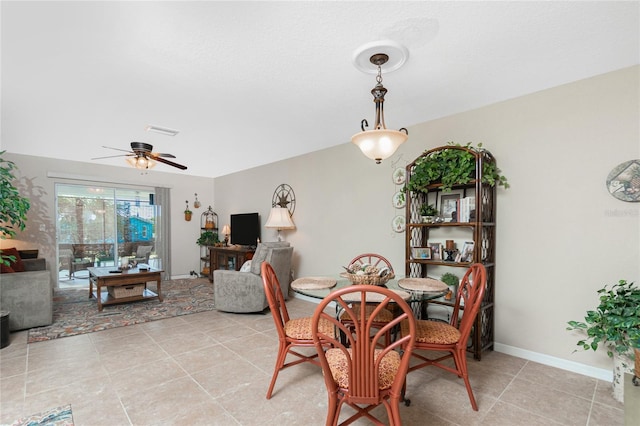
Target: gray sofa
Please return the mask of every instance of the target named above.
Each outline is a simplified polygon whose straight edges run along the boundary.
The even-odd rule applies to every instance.
[[[46,268],[46,262],[44,258],[22,259],[26,271],[20,272],[0,274],[0,310],[9,312],[9,330],[13,331],[49,325],[53,322],[53,293],[50,273]]]
[[[291,271],[291,265],[293,248],[286,242],[268,242],[258,244],[256,251],[251,262],[251,269],[247,272],[243,272],[228,270],[217,270],[213,271],[214,283],[214,304],[216,309],[221,311],[239,313],[262,312],[268,305],[260,273],[260,268],[263,261],[269,262],[275,271],[284,296],[288,299]]]

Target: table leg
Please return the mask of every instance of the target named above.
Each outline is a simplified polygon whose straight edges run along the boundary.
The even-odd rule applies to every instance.
[[[163,300],[163,299],[161,291],[161,278],[158,278],[157,281],[157,287],[158,299],[161,303]]]
[[[96,288],[97,294],[96,295],[98,307],[98,311],[100,312],[103,310],[101,294],[101,284],[102,280],[98,279],[96,282]]]

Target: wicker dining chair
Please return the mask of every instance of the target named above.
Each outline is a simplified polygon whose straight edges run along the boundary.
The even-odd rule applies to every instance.
[[[486,286],[486,269],[482,264],[476,263],[471,265],[459,284],[457,295],[449,323],[432,320],[417,320],[417,329],[415,349],[413,355],[421,361],[409,368],[410,372],[430,365],[434,365],[463,379],[466,387],[473,410],[478,411],[478,407],[469,380],[466,356],[467,342],[483,299]],[[418,351],[426,351],[447,352],[447,354],[432,359],[417,352]],[[409,325],[402,323],[402,337],[411,333]],[[453,357],[455,367],[451,368],[441,362]],[[462,319],[459,320],[459,313],[463,309]],[[409,406],[410,400],[406,399],[405,403]]]
[[[386,267],[392,275],[394,273],[392,265],[386,258],[381,255],[373,253],[364,253],[366,254],[361,254],[352,259],[348,266],[350,268],[354,265],[369,265],[381,269]],[[381,328],[393,319],[396,309],[394,305],[390,305],[389,308],[381,310],[376,316],[374,324],[377,328]],[[349,326],[353,325],[353,321],[349,313],[346,312],[342,314],[341,320]],[[375,304],[369,304],[364,307],[365,317],[368,318],[375,308]],[[387,346],[390,343],[392,330],[390,330],[385,337]],[[357,318],[360,314],[360,308],[356,306],[353,311]]]
[[[284,369],[305,362],[309,362],[319,366],[318,354],[305,355],[293,349],[297,347],[306,347],[311,348],[315,347],[311,332],[311,317],[305,317],[293,319],[289,317],[283,293],[276,274],[271,264],[265,261],[261,265],[261,275],[264,289],[270,310],[273,317],[278,335],[279,345],[274,372],[266,396],[267,400],[271,398],[272,394],[279,372]],[[325,334],[329,336],[333,335],[334,331],[333,327],[330,323],[323,321],[320,326]],[[299,358],[286,363],[288,353]]]
[[[326,425],[337,425],[343,403],[351,406],[357,412],[340,424],[349,424],[361,417],[366,417],[377,425],[384,425],[369,412],[381,403],[386,407],[389,425],[401,425],[399,406],[403,387],[415,341],[415,321],[412,310],[400,295],[386,288],[368,285],[355,285],[336,290],[322,300],[314,312],[312,324],[312,334],[323,370],[323,374],[328,394],[328,409]],[[399,308],[400,314],[380,329],[372,319],[387,306],[394,302]],[[349,327],[324,309],[334,301],[338,309],[351,313],[352,318],[358,318],[354,325]],[[404,336],[381,347],[380,343],[387,331],[405,321],[407,331]],[[373,298],[378,302],[370,317],[356,316],[353,311],[356,306],[362,310]],[[323,331],[323,322],[328,322],[341,332],[342,338],[336,337]],[[326,342],[330,342],[333,347],[326,349]]]

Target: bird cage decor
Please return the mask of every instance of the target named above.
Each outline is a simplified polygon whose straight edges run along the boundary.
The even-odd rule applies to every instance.
[[[203,212],[201,216],[201,228],[209,230],[216,229],[217,215],[213,210],[211,206],[209,206],[206,211]]]

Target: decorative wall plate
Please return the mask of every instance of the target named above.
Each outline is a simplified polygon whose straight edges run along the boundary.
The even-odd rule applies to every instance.
[[[406,204],[406,199],[405,195],[406,194],[401,191],[397,191],[393,196],[393,201],[392,201],[395,208],[404,208]]]
[[[399,185],[405,183],[406,177],[406,169],[402,167],[400,167],[395,169],[392,176],[393,180],[394,183]]]
[[[640,159],[636,159],[625,162],[613,168],[607,177],[606,183],[609,193],[616,198],[623,201],[632,202],[640,202]]]
[[[403,215],[399,215],[395,216],[392,222],[392,228],[395,232],[400,233],[405,231],[406,223],[405,216]]]

